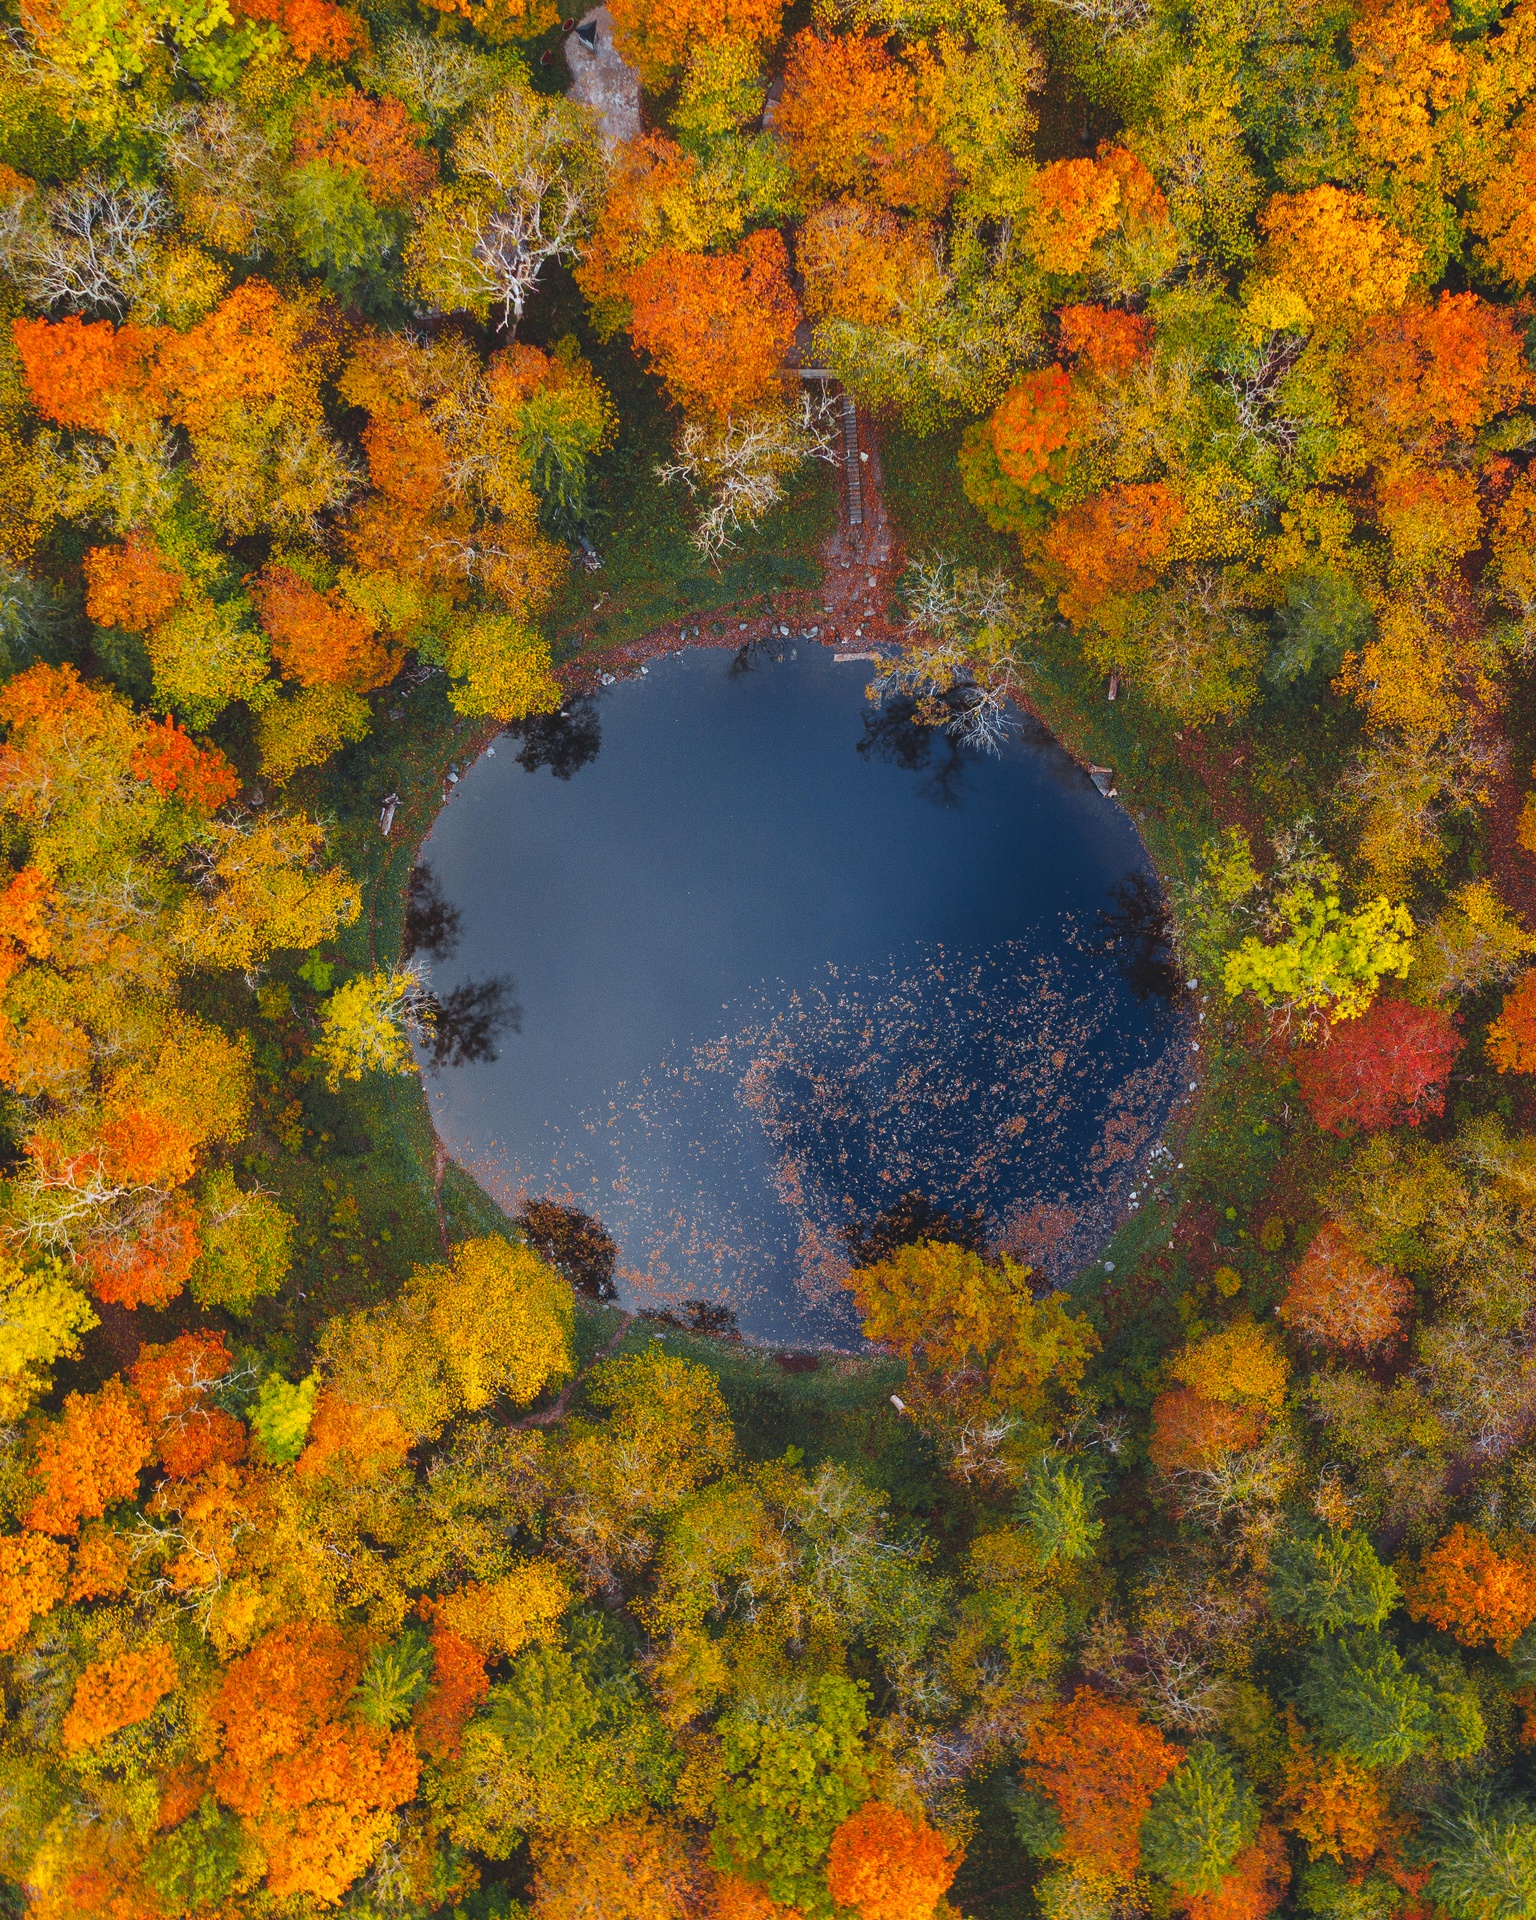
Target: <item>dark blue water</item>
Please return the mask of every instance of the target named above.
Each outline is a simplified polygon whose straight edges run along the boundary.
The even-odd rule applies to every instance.
[[[1156,884],[1132,822],[1043,731],[1027,720],[1000,757],[979,756],[864,700],[869,667],[786,641],[779,654],[691,650],[501,741],[465,775],[423,849],[417,941],[450,1012],[427,1083],[442,1138],[508,1207],[545,1194],[598,1216],[621,1247],[621,1292],[638,1305],[705,1299],[730,1306],[750,1336],[851,1345],[857,1329],[843,1290],[847,1236],[916,1191],[1057,1278],[1094,1256],[1166,1117],[1181,1072],[1182,1029],[1172,1005]]]

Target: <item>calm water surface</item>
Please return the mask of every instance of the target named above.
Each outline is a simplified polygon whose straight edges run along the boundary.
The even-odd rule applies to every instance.
[[[854,1344],[844,1236],[915,1190],[954,1212],[980,1213],[989,1241],[1060,1274],[1094,1256],[1166,1117],[1182,1072],[1183,1031],[1171,1003],[1155,883],[1134,825],[1033,722],[995,759],[966,752],[864,701],[867,664],[839,664],[818,644],[784,642],[777,652],[686,651],[498,745],[467,772],[424,847],[417,945],[451,1014],[427,1082],[443,1139],[506,1205],[545,1194],[599,1216],[621,1247],[621,1292],[638,1305],[704,1299],[731,1306],[747,1334],[778,1341]]]

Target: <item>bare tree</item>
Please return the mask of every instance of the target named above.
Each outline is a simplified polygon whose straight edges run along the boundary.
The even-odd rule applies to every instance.
[[[278,168],[273,149],[262,131],[242,118],[226,99],[199,105],[182,105],[164,112],[154,124],[173,183],[173,194],[186,225],[226,252],[255,256],[262,251],[276,219]]]
[[[1146,25],[1152,17],[1153,10],[1150,0],[1047,0],[1057,10],[1097,29],[1102,43],[1106,46],[1121,35]]]
[[[784,482],[791,473],[810,458],[835,463],[839,456],[834,420],[835,402],[802,393],[798,408],[764,410],[720,426],[696,420],[684,423],[673,460],[659,464],[655,471],[664,484],[681,482],[694,497],[702,496],[708,503],[691,539],[709,564],[736,546],[735,534],[759,523],[783,497]]]
[[[941,728],[964,743],[995,754],[1016,723],[1011,709],[1023,686],[1024,666],[1016,648],[1039,608],[1021,599],[1003,574],[987,575],[940,558],[912,562],[903,585],[907,609],[906,639],[900,657],[884,665],[869,687],[869,698],[878,702],[901,696],[914,702],[917,722]]]
[[[170,219],[170,203],[162,189],[106,182],[100,175],[87,175],[44,196],[10,193],[0,205],[0,265],[32,305],[76,312],[97,311],[123,317],[149,276],[151,245]]]
[[[514,331],[548,261],[574,259],[593,228],[606,179],[606,165],[595,118],[586,108],[513,85],[495,96],[458,136],[452,151],[458,182],[439,189],[426,201],[406,256],[411,283],[419,296],[441,307],[464,307],[486,318],[499,306],[502,325]]]

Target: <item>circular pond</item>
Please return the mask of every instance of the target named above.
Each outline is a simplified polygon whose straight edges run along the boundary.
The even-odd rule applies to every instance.
[[[1096,1254],[1175,1098],[1184,1053],[1155,879],[1133,822],[1043,730],[1026,718],[998,756],[969,751],[864,698],[869,667],[804,641],[682,652],[499,740],[464,776],[424,846],[413,885],[406,946],[428,964],[445,1013],[425,1068],[439,1134],[508,1209],[544,1196],[598,1217],[619,1246],[619,1293],[637,1306],[706,1302],[732,1310],[744,1334],[781,1343],[854,1345],[858,1326],[840,1280],[862,1235],[935,1207],[993,1246],[1061,1276]]]

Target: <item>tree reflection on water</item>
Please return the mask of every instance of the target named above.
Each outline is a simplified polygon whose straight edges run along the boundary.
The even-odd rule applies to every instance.
[[[423,1043],[428,1072],[496,1059],[501,1036],[521,1031],[522,1012],[512,977],[503,975],[463,982],[445,995],[430,993],[434,1022]],[[461,938],[461,913],[446,901],[430,865],[423,861],[413,870],[408,888],[401,957],[406,962],[423,955],[440,962],[452,956]]]
[[[911,773],[925,773],[927,777],[918,784],[917,791],[927,802],[950,809],[960,805],[963,772],[972,756],[960,741],[940,728],[918,721],[916,703],[902,695],[863,715],[863,735],[856,749],[866,759],[872,758]]]
[[[1122,978],[1141,1002],[1155,996],[1172,1001],[1183,991],[1173,943],[1168,904],[1156,882],[1139,871],[1128,876],[1110,891],[1114,907],[1100,910],[1096,917],[1099,949],[1109,954]]]
[[[523,741],[516,760],[530,774],[547,767],[557,779],[570,780],[574,774],[597,758],[602,740],[600,720],[594,699],[589,695],[572,697],[563,711],[534,715],[506,726],[506,735]]]

